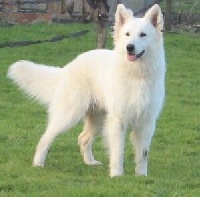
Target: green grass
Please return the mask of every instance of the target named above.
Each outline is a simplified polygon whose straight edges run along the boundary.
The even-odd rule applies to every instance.
[[[19,59],[27,59],[37,62],[51,65],[62,66],[82,52],[96,47],[96,34],[93,25],[70,24],[66,25],[52,25],[38,24],[40,25],[16,26],[0,30],[0,43],[12,41],[46,39],[55,36],[87,29],[91,30],[86,36],[68,39],[54,43],[47,43],[25,47],[11,48],[2,48],[0,54],[0,196],[81,196],[85,197],[92,196],[105,196],[170,197],[198,197],[200,193],[200,154],[199,103],[200,92],[199,87],[200,61],[199,57],[200,51],[200,38],[186,35],[167,34],[165,37],[166,57],[168,64],[166,82],[166,101],[164,110],[158,122],[155,136],[151,148],[149,163],[149,173],[148,177],[135,177],[134,172],[134,166],[132,149],[131,144],[127,138],[125,160],[125,176],[111,179],[108,175],[108,160],[103,147],[101,138],[97,139],[94,145],[94,153],[97,159],[104,162],[104,166],[90,167],[85,165],[82,160],[77,143],[77,137],[82,128],[82,123],[77,126],[70,132],[63,134],[57,138],[50,150],[47,160],[46,167],[43,169],[32,167],[32,161],[36,146],[40,137],[44,131],[46,122],[46,116],[45,109],[36,103],[26,98],[6,77],[6,73],[9,65]],[[112,48],[112,42],[110,36],[108,39],[108,48]]]

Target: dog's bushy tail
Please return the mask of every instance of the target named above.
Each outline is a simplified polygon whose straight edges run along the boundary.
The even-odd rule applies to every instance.
[[[58,67],[53,67],[37,64],[36,64],[32,62],[21,60],[11,65],[8,71],[8,72],[7,76],[11,79],[27,94],[33,98],[46,105],[48,105],[50,102],[52,98],[56,88],[58,84],[61,79],[62,72],[61,71],[62,69]]]

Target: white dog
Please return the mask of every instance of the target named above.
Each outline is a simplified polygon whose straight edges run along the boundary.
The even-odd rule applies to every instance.
[[[135,147],[135,158],[136,166],[135,171],[137,175],[147,175],[147,158],[150,144],[155,129],[156,121],[162,108],[165,92],[164,82],[165,80],[165,60],[162,31],[163,25],[163,19],[160,7],[156,5],[149,9],[143,18],[134,18],[131,10],[127,9],[121,4],[119,4],[115,15],[114,38],[115,50],[93,50],[80,55],[66,66],[62,68],[40,65],[27,61],[19,61],[13,64],[9,69],[8,76],[23,90],[32,97],[46,105],[48,108],[48,125],[45,132],[39,141],[34,158],[34,166],[44,166],[46,157],[49,149],[56,136],[63,132],[68,130],[83,118],[85,119],[84,129],[78,140],[85,164],[94,165],[102,164],[95,160],[91,150],[93,141],[96,134],[103,129],[105,134],[108,145],[110,166],[110,177],[123,175],[123,162],[125,138],[126,130],[129,125],[133,131],[133,143]]]

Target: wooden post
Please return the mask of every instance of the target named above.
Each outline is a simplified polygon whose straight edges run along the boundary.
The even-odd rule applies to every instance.
[[[172,0],[165,0],[165,30],[170,31],[171,31],[171,26],[172,20],[171,22],[172,18],[171,20],[172,14]]]
[[[99,48],[105,48],[106,46],[106,31],[107,33],[106,28],[105,22],[101,21],[98,21],[98,35],[97,48],[101,49]]]
[[[98,9],[99,9],[98,16],[98,23],[97,21],[98,29],[98,35],[97,44],[97,48],[105,48],[106,46],[106,40],[107,42],[106,38],[107,38],[106,24],[108,21],[108,15],[109,9],[106,5],[107,1],[103,0],[101,0],[100,5]]]

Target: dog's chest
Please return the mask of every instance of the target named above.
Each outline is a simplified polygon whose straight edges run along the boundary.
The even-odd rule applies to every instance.
[[[155,85],[151,81],[141,80],[139,81],[135,81],[128,85],[130,86],[124,91],[124,98],[123,102],[125,103],[124,108],[124,113],[127,119],[128,118],[131,122],[136,121],[143,120],[148,118],[152,112],[156,110],[156,95],[158,94],[156,91],[157,89]]]

